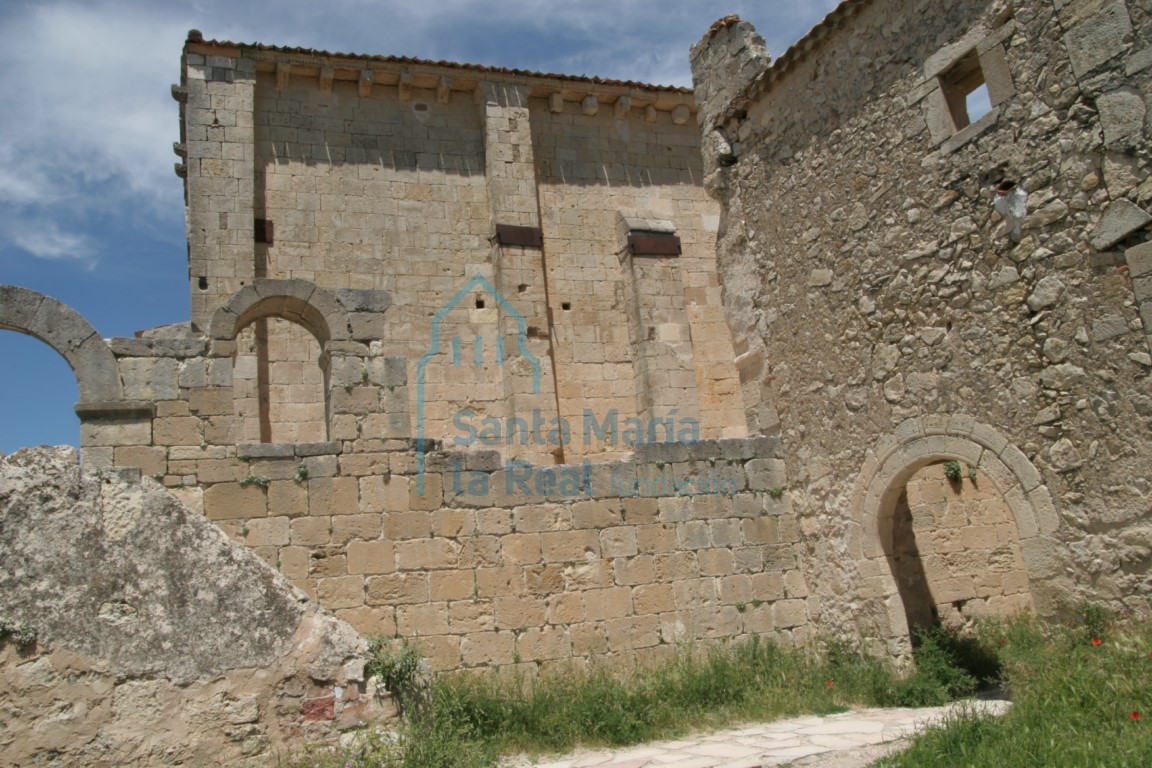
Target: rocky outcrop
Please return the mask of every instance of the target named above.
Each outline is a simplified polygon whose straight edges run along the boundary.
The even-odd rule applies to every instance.
[[[81,469],[72,448],[25,449],[0,460],[0,613],[0,763],[11,766],[40,765],[124,766],[233,764],[288,750],[305,738],[321,739],[387,713],[364,678],[364,642],[350,626],[324,613],[275,570],[137,471],[90,473]]]

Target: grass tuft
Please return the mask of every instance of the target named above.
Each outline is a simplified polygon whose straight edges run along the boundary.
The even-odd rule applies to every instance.
[[[1152,624],[1120,624],[1096,607],[1087,607],[1078,626],[1049,628],[1027,619],[983,622],[978,631],[984,647],[993,648],[1003,666],[1002,682],[1014,702],[1007,715],[997,718],[966,712],[917,738],[909,749],[880,763],[889,768],[951,767],[994,768],[1019,765],[1141,767],[1152,765],[1152,636]]]
[[[497,755],[515,752],[542,754],[569,751],[577,747],[623,746],[751,720],[764,721],[805,714],[828,714],[862,706],[904,706],[939,702],[969,690],[977,678],[952,666],[955,657],[944,651],[944,640],[929,638],[922,641],[916,655],[921,669],[903,680],[887,663],[865,657],[849,644],[830,641],[822,654],[807,650],[787,650],[757,638],[706,648],[685,648],[667,663],[622,670],[596,663],[587,668],[559,667],[529,675],[519,672],[445,675],[435,679],[419,708],[412,706],[413,681],[417,676],[415,648],[403,642],[373,640],[373,660],[369,667],[398,696],[409,723],[399,736],[369,735],[347,750],[330,753],[331,763],[311,759],[300,766],[372,766],[376,768],[427,768],[493,765]]]

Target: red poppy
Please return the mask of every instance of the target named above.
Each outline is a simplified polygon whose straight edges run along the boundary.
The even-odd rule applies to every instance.
[[[826,686],[829,687],[833,687],[834,685],[834,681],[830,680],[829,679],[826,683]]]
[[[1132,711],[1129,718],[1133,721],[1138,721],[1141,717],[1141,713],[1136,711]]]
[[[1101,645],[1102,641],[1100,638],[1094,638],[1090,641],[1093,646],[1097,646]]]

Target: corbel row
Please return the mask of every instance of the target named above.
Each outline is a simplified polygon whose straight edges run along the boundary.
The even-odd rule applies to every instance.
[[[359,70],[357,82],[359,97],[366,98],[370,96],[376,79],[376,71],[367,67]],[[407,102],[412,100],[415,85],[414,76],[411,72],[401,72],[396,84],[400,101]],[[615,119],[624,119],[634,107],[634,98],[629,95],[620,95],[609,102],[612,106]],[[277,62],[275,67],[276,85],[278,91],[287,88],[293,73],[293,64],[289,62]],[[334,67],[324,66],[319,68],[318,85],[323,93],[331,93],[337,72]],[[438,79],[436,86],[437,101],[441,104],[448,104],[454,84],[453,78],[443,76]],[[581,112],[588,117],[598,115],[601,104],[601,97],[595,94],[589,94],[580,99]],[[691,119],[692,113],[688,104],[682,103],[669,109],[674,125],[684,125]],[[554,92],[548,95],[549,110],[557,114],[564,112],[566,100],[562,92]],[[660,110],[651,103],[643,107],[646,122],[654,123]],[[309,67],[310,72],[315,72],[316,67]],[[478,86],[478,91],[484,86]]]

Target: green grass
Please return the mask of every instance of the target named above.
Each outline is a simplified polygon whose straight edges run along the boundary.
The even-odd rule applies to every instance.
[[[919,736],[910,748],[879,763],[889,768],[1034,766],[1144,768],[1152,764],[1152,624],[1113,623],[1097,609],[1087,608],[1082,622],[1076,627],[1045,627],[1034,621],[986,622],[978,631],[984,647],[995,649],[1003,667],[1002,679],[1014,703],[1004,717],[992,718],[967,712],[959,714],[944,726]]]
[[[400,691],[400,708],[412,717],[400,735],[369,734],[354,747],[337,752],[317,751],[299,766],[414,768],[469,768],[493,765],[498,754],[521,751],[534,754],[564,752],[579,746],[621,746],[680,735],[695,730],[808,714],[827,714],[863,706],[916,706],[938,704],[973,690],[978,678],[956,667],[963,660],[950,636],[936,632],[922,640],[916,654],[920,671],[902,680],[889,665],[860,655],[844,644],[831,643],[823,654],[786,650],[758,639],[701,649],[685,649],[667,664],[621,671],[600,664],[587,669],[559,669],[533,676],[510,673],[457,674],[438,677],[422,698],[408,676],[415,674],[413,648],[407,644],[378,641],[372,645],[376,656],[368,668],[390,681],[390,689]]]

